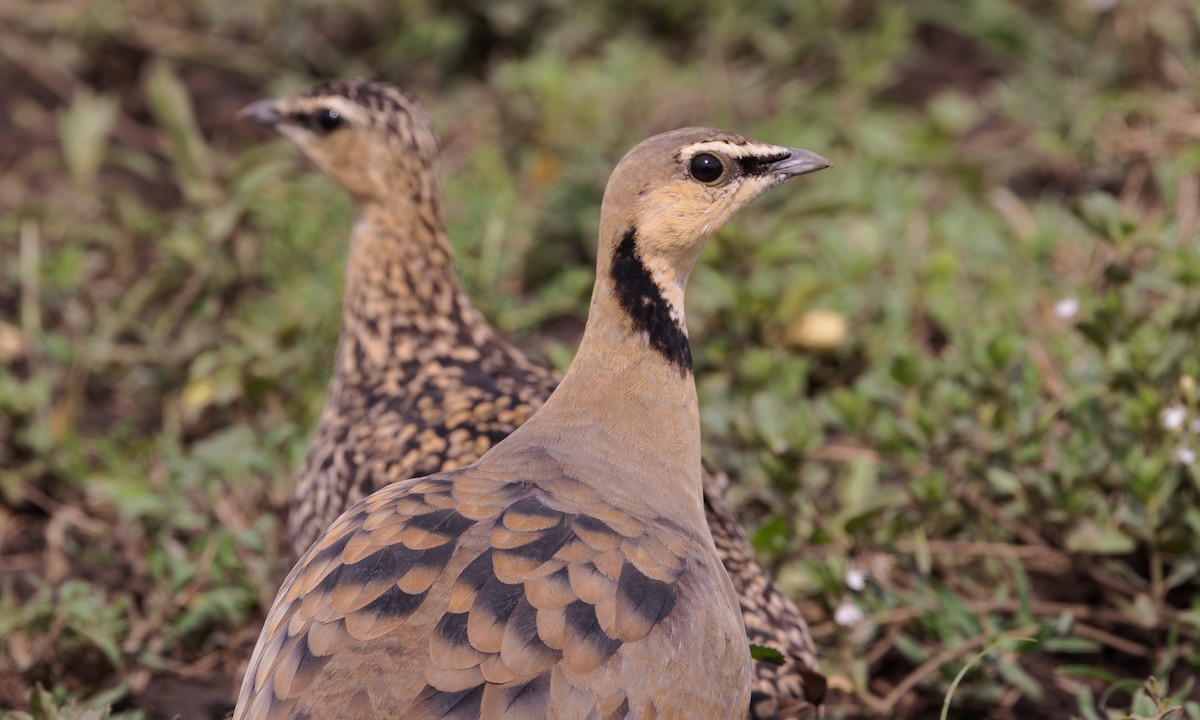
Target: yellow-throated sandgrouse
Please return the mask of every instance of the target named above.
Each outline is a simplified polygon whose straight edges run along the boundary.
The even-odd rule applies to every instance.
[[[325,84],[296,97],[252,105],[245,113],[280,130],[353,194],[359,213],[347,276],[343,331],[331,392],[295,498],[291,531],[298,550],[303,549],[338,511],[375,489],[412,475],[463,466],[523,422],[558,382],[554,375],[531,363],[500,338],[466,300],[451,265],[440,211],[434,139],[424,112],[411,97],[389,86],[361,80]],[[692,201],[711,214],[694,237],[666,237],[670,253],[654,252],[662,267],[627,279],[644,298],[667,297],[658,306],[629,304],[625,316],[641,323],[651,350],[663,359],[670,355],[682,374],[690,367],[685,336],[647,332],[665,316],[677,328],[683,318],[669,314],[696,249],[733,211],[791,172],[761,154],[786,152],[714,131],[689,131],[695,137],[725,138],[731,149],[706,154],[681,146],[675,150],[706,156],[679,172],[680,178],[705,191]],[[758,717],[791,716],[824,690],[801,617],[754,561],[749,546],[708,476],[705,509],[723,561],[734,580],[752,641],[777,646],[790,656],[783,668],[758,662],[754,709]],[[523,483],[546,484],[543,491],[523,485],[511,498],[498,488],[514,486],[512,458],[527,456],[528,445],[515,455],[510,451],[501,477],[485,472],[499,496],[458,516],[467,526],[438,534],[438,552],[448,556],[461,529],[458,551],[435,565],[409,557],[427,583],[460,574],[453,561],[458,555],[488,557],[486,535],[525,504],[545,505],[557,518],[534,535],[553,535],[559,547],[538,560],[549,578],[560,570],[571,573],[568,549],[587,536],[577,531],[587,505],[553,504],[553,499],[583,501],[579,489],[554,492],[563,482],[561,468],[551,483],[538,472]],[[354,528],[341,527],[322,541],[321,570],[315,570],[311,553],[298,567],[272,613],[272,622],[285,615],[293,626],[296,608],[353,589],[361,600],[378,603],[390,593],[407,593],[412,617],[398,625],[408,632],[430,631],[456,612],[418,592],[408,593],[399,573],[391,578],[399,589],[381,595],[349,577],[359,565],[342,556]],[[392,490],[373,517],[387,517],[397,532],[411,533],[423,514],[408,507],[417,495],[410,488],[407,501]],[[297,593],[296,578],[333,570],[344,561],[349,567],[323,581],[325,587],[288,611],[287,593]],[[615,245],[617,265],[640,267],[642,241],[630,234]],[[685,197],[671,194],[669,172],[682,156],[654,160],[665,184],[662,197],[681,202]],[[438,481],[477,485],[489,463]],[[271,673],[260,646],[246,690],[256,675]],[[343,618],[340,645],[352,641],[350,617],[362,618],[363,608]],[[465,491],[455,487],[444,500],[425,509],[444,511]],[[652,205],[643,205],[644,228],[663,223]],[[529,591],[528,580],[509,589],[512,604]],[[405,544],[402,536],[377,541],[376,551]],[[615,482],[596,498],[621,497],[622,483]],[[629,157],[653,158],[654,151],[640,147]],[[607,512],[630,512],[624,503],[614,503]],[[718,172],[711,186],[703,184],[704,172]],[[564,647],[547,646],[558,652],[569,674]],[[608,198],[606,218],[621,206]],[[426,557],[433,547],[407,549]],[[675,252],[686,268],[670,267]],[[695,244],[691,252],[681,250],[684,239]],[[432,645],[426,661],[437,664]],[[621,185],[616,174],[609,195]],[[369,520],[358,532],[375,528]],[[547,463],[528,460],[532,469]]]

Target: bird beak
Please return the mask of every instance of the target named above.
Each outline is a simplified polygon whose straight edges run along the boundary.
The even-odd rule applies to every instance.
[[[238,118],[247,118],[268,127],[272,127],[279,123],[284,119],[277,109],[275,100],[263,100],[251,104],[241,109],[238,113]]]
[[[820,155],[807,150],[795,148],[788,148],[790,154],[787,158],[777,161],[771,165],[769,173],[782,175],[785,179],[818,171],[831,167],[832,163]]]

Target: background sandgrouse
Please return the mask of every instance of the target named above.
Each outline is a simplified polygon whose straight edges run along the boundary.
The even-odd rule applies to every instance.
[[[560,380],[557,375],[531,363],[497,334],[468,301],[453,269],[440,208],[435,139],[424,111],[408,93],[380,83],[356,80],[323,84],[297,96],[254,104],[246,114],[279,130],[354,196],[359,214],[345,283],[344,326],[329,396],[298,485],[289,522],[294,549],[299,555],[339,512],[376,489],[405,478],[460,467],[472,461],[529,417]],[[784,665],[756,662],[752,717],[802,717],[825,693],[804,619],[755,561],[750,544],[721,498],[722,478],[705,469],[705,508],[717,548],[738,592],[750,641],[780,648],[787,658]]]

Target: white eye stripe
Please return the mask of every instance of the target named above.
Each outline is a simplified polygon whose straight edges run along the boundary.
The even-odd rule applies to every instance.
[[[751,142],[739,145],[726,141],[714,140],[694,144],[684,148],[681,154],[683,161],[688,162],[697,155],[705,152],[721,154],[735,162],[742,158],[751,157],[770,157],[789,153],[788,149],[780,146]]]

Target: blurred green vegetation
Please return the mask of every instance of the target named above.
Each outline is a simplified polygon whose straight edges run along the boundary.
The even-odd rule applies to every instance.
[[[1200,398],[1200,6],[1189,0],[820,2],[651,0],[572,4],[558,0],[162,2],[147,0],[6,0],[0,17],[0,561],[0,707],[30,718],[102,717],[220,717],[228,708],[263,613],[287,567],[281,537],[290,483],[322,401],[335,339],[350,203],[330,180],[304,168],[289,147],[233,120],[241,105],[331,77],[366,74],[415,89],[442,131],[449,219],[462,275],[479,307],[523,347],[562,366],[570,359],[590,289],[598,203],[609,169],[631,144],[661,129],[706,124],[824,153],[836,168],[775,191],[723,231],[700,259],[688,295],[707,454],[742,480],[733,490],[762,557],[809,616],[834,688],[827,717],[910,717],[1001,718],[1200,718],[1196,677],[1200,631]]]

